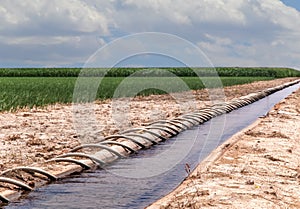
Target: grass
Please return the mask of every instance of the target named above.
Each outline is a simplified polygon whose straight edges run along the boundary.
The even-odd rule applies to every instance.
[[[73,95],[75,84],[78,78],[72,77],[0,77],[0,111],[13,110],[20,108],[27,107],[31,108],[37,106],[43,106],[56,103],[71,103],[73,99]],[[116,97],[133,96],[137,93],[139,95],[161,94],[167,92],[173,92],[184,91],[190,89],[201,89],[205,87],[198,77],[177,77],[173,78],[167,77],[130,77],[126,78],[122,77],[105,77],[102,81],[97,93],[96,98],[101,100],[111,98],[115,95]],[[260,80],[267,80],[274,79],[271,77],[221,77],[222,83],[219,83],[217,79],[212,77],[205,77],[204,79],[206,86],[212,88],[217,87],[234,85],[247,83]],[[85,95],[89,95],[89,93],[94,91],[93,84],[100,80],[97,78],[83,78],[85,84],[79,87],[81,93],[80,96]],[[78,100],[95,100],[92,95]],[[146,90],[142,88],[146,86]]]
[[[74,88],[74,84],[77,78],[41,78],[21,77],[7,78],[9,77],[0,78],[0,79],[0,111],[20,108],[24,107],[43,106],[47,104],[52,104],[57,102],[66,103],[72,101],[72,93]]]

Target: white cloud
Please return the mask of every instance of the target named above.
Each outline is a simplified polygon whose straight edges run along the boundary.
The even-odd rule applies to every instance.
[[[35,36],[31,36],[19,37],[21,36],[14,37],[0,36],[0,41],[10,45],[18,45],[22,44],[26,45],[34,43],[34,44],[41,45],[49,45],[67,43],[77,43],[81,41],[81,37],[79,36]]]
[[[80,0],[50,0],[52,1],[42,0],[20,1],[14,0],[2,0],[0,7],[0,55],[1,63],[16,63],[20,65],[28,63],[39,63],[38,66],[49,65],[46,63],[52,63],[52,65],[64,65],[67,63],[71,65],[82,62],[100,46],[104,44],[103,36],[109,36],[109,29],[111,21],[105,14],[91,4]]]
[[[35,32],[43,34],[47,31],[48,27],[54,30],[53,33],[64,31],[89,33],[97,31],[102,32],[105,36],[108,32],[108,22],[107,18],[93,7],[83,1],[77,0],[53,0],[49,1],[45,0],[17,1],[3,0],[1,1],[0,12],[1,28],[2,32],[6,32],[7,29],[16,32],[20,29],[30,30],[31,28]],[[28,34],[31,31],[27,31]]]
[[[34,0],[28,1],[2,0],[0,7],[0,61],[5,63],[5,59],[21,63],[30,60],[43,65],[47,56],[49,63],[73,63],[82,62],[97,49],[108,41],[119,37],[123,34],[129,34],[148,31],[171,33],[187,39],[201,48],[213,61],[214,65],[300,65],[299,57],[300,51],[300,14],[297,10],[286,6],[279,0],[206,0],[195,1],[191,0],[182,1],[176,0],[86,0]],[[16,58],[12,57],[15,51]]]
[[[229,0],[213,0],[215,1],[207,0],[197,1],[191,0],[187,0],[183,2],[179,0],[147,0],[143,1],[135,0],[128,0],[124,3],[133,7],[139,10],[146,10],[145,17],[154,15],[158,15],[167,19],[174,23],[183,24],[191,24],[194,22],[229,22],[243,23],[244,19],[244,15],[239,10],[241,6],[241,1]]]

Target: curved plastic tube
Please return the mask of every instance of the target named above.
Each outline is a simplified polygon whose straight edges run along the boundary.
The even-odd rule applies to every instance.
[[[190,121],[193,125],[194,126],[199,124],[199,120],[194,118],[194,117],[183,115],[177,118],[178,119],[186,119]]]
[[[179,120],[175,118],[175,119],[170,120],[170,122],[174,123],[178,123],[183,126],[184,126],[185,131],[186,130],[190,128],[189,126],[182,122],[182,120]]]
[[[204,121],[202,122],[205,122],[211,119],[212,117],[213,116],[205,112],[197,112],[193,114],[196,115]]]
[[[154,124],[152,125],[145,128],[147,128],[151,129],[152,127],[156,127],[161,128],[162,132],[164,130],[172,136],[175,136],[179,134],[180,132],[180,131],[166,124]],[[173,133],[167,130],[168,129],[171,129],[169,130],[173,131]],[[166,129],[164,129],[165,127]]]
[[[200,113],[196,113],[192,116],[189,117],[195,117],[201,120],[199,123],[200,124],[201,124],[210,120],[212,117],[208,117],[207,115],[199,114]]]
[[[224,106],[221,106],[217,107],[213,107],[212,110],[215,111],[218,115],[222,115],[222,114],[226,113],[226,108]]]
[[[52,159],[45,162],[68,162],[73,163],[79,165],[84,169],[87,170],[87,169],[91,169],[92,168],[88,165],[78,160],[71,158],[56,158]]]
[[[230,112],[234,110],[235,110],[235,106],[231,104],[226,104],[226,108],[228,109],[228,112]]]
[[[176,136],[177,134],[173,132],[170,131],[170,129],[169,131],[167,127],[163,127],[154,125],[150,126],[144,128],[146,129],[151,129],[149,130],[154,129],[156,129],[164,132],[168,134],[172,137]]]
[[[58,158],[71,157],[83,157],[87,158],[96,163],[100,165],[101,166],[102,166],[106,163],[105,162],[91,155],[90,155],[83,153],[79,153],[73,152],[75,153],[69,153],[57,156]]]
[[[226,105],[227,111],[227,113],[231,112],[236,109],[234,107],[230,105]]]
[[[1,195],[0,196],[0,201],[3,203],[9,203],[11,201],[5,197]]]
[[[195,118],[202,120],[197,122],[200,124],[209,120],[214,116],[212,116],[206,113],[202,113],[196,112],[197,113],[188,114],[184,116],[193,117],[197,117]]]
[[[175,119],[172,120],[180,121],[184,121],[189,123],[190,124],[192,125],[190,126],[194,126],[195,125],[194,120],[186,118],[178,117]],[[186,126],[189,128],[191,127]]]
[[[246,102],[242,100],[243,101],[238,101],[237,104],[239,107],[242,107],[246,105],[248,103],[244,103]],[[252,102],[250,103],[252,103],[256,101],[256,100]]]
[[[210,111],[205,111],[199,110],[202,112],[204,112],[208,114],[212,117],[215,117],[219,115],[215,109],[213,109],[213,107],[208,110]]]
[[[199,109],[199,111],[212,115],[212,114],[216,114],[211,112],[212,110],[213,108],[214,110],[214,106],[212,106],[208,108]]]
[[[117,145],[123,147],[123,148],[131,153],[136,153],[136,151],[130,147],[119,142],[113,141],[107,141],[109,140],[100,142],[100,144],[108,144]]]
[[[228,113],[229,112],[229,108],[225,105],[223,106],[218,107],[218,110],[223,112],[221,113],[223,114]]]
[[[229,106],[233,109],[231,110],[234,110],[238,108],[238,106],[233,102],[229,103],[226,105]]]
[[[204,122],[206,121],[204,121],[198,117],[194,115],[188,114],[189,115],[184,115],[180,117],[183,118],[187,118],[192,120],[196,122],[196,123],[193,124],[196,125],[203,123]]]
[[[132,132],[136,132],[140,131],[142,132],[146,132],[153,135],[154,136],[161,139],[162,141],[166,141],[168,139],[150,130],[143,128],[134,128],[132,129],[131,129],[121,132],[121,134],[124,134]]]
[[[213,112],[210,111],[212,110],[206,111],[208,110],[202,111],[204,110],[200,110],[195,113],[200,114],[206,117],[208,120],[216,116],[217,116],[217,114]]]
[[[150,125],[159,124],[166,124],[164,123],[172,125],[179,129],[183,130],[187,129],[185,128],[187,127],[182,124],[182,122],[178,122],[177,123],[170,120],[171,121],[167,120],[161,120],[151,123],[150,124]],[[185,126],[184,127],[180,126],[181,125]],[[179,126],[178,123],[180,124]]]
[[[70,151],[70,152],[74,152],[84,148],[99,148],[104,149],[112,153],[116,156],[120,158],[125,158],[127,157],[123,155],[111,148],[105,145],[101,144],[84,144],[79,146],[78,146],[74,148],[71,150]]]
[[[175,121],[175,122],[171,120],[166,120],[165,124],[166,123],[172,125],[179,129],[180,129],[180,131],[186,130],[187,129],[185,125],[181,124],[183,123],[181,122],[176,121],[178,122]]]
[[[105,140],[108,139],[114,139],[123,138],[128,140],[131,141],[136,144],[142,148],[146,148],[146,146],[140,142],[133,138],[128,136],[122,135],[111,135],[113,136],[109,136],[104,138]]]
[[[32,167],[16,167],[11,169],[10,169],[3,172],[2,175],[3,175],[9,172],[14,171],[20,170],[24,171],[28,173],[38,173],[47,177],[52,181],[58,180],[56,179],[58,178],[54,175],[40,168]]]
[[[26,184],[20,181],[13,179],[4,177],[0,177],[0,182],[2,182],[12,184],[21,188],[24,190],[28,191],[32,191],[33,189],[33,188]]]
[[[130,136],[143,138],[144,139],[152,143],[153,144],[158,144],[158,142],[146,136],[139,134],[130,133],[126,134],[126,136]]]
[[[237,109],[243,107],[243,106],[239,101],[235,101],[237,102],[232,103],[236,108],[234,109]],[[251,103],[252,103],[252,102],[251,101]]]
[[[241,100],[234,100],[233,102],[243,101],[247,104],[251,104],[253,101],[249,98],[244,98]]]

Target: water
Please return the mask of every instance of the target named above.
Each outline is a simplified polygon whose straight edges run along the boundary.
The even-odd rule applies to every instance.
[[[264,115],[277,103],[295,90],[299,88],[300,83],[291,87],[284,89],[252,104],[234,111],[225,115],[219,116],[204,124],[182,133],[176,137],[164,143],[154,146],[149,149],[140,151],[137,155],[134,155],[129,158],[120,160],[106,167],[105,169],[87,172],[67,178],[52,184],[40,188],[30,193],[25,197],[17,202],[14,202],[5,207],[6,209],[21,208],[94,208],[143,208],[165,195],[177,186],[187,175],[184,168],[186,162],[193,168],[220,144],[237,132],[254,122],[257,118]]]

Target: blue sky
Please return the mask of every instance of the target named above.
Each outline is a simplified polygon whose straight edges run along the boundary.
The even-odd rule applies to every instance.
[[[212,1],[202,0],[195,1],[191,0],[182,1],[176,0],[77,0],[34,0],[28,1],[2,0],[0,7],[0,67],[72,67],[76,66],[80,67],[87,63],[90,57],[101,48],[109,47],[111,42],[136,33],[151,32],[158,32],[177,36],[199,48],[210,63],[215,66],[280,66],[300,68],[300,2],[295,0],[252,0],[248,1],[238,0],[216,0]],[[155,38],[143,42],[138,41],[116,47],[115,51],[111,51],[107,59],[117,56],[121,49],[123,55],[137,47],[145,49],[154,44],[158,44],[163,50],[167,47],[171,55],[174,52],[193,59],[199,59],[191,54],[189,49],[183,47],[179,44],[170,44],[165,41],[157,43]],[[138,55],[118,61],[115,65],[122,66],[169,66],[184,65],[178,60],[169,57],[167,52],[166,56],[148,55]]]
[[[299,12],[300,10],[300,4],[299,0],[281,0],[282,2],[288,6],[292,7],[298,10]]]

